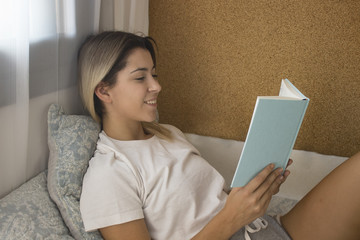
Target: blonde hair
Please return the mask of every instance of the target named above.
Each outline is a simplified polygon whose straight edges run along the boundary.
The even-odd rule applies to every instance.
[[[107,86],[112,87],[116,82],[116,74],[126,66],[127,56],[136,48],[142,48],[148,50],[150,53],[155,67],[156,66],[156,62],[154,46],[155,42],[152,38],[139,36],[134,34],[118,31],[108,31],[95,35],[89,36],[85,41],[80,48],[78,56],[79,90],[84,106],[95,121],[101,123],[104,112],[104,108],[101,101],[95,94],[95,90],[99,83],[105,84]],[[162,138],[171,139],[171,132],[167,129],[155,122],[142,122],[142,125],[145,131],[149,133],[154,134]]]

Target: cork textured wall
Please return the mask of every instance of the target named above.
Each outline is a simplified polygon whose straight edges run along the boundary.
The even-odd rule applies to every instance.
[[[158,59],[157,72],[163,89],[159,99],[159,110],[161,122],[173,124],[183,131],[204,135],[241,140],[245,140],[257,96],[278,95],[281,79],[286,77],[311,100],[295,145],[295,149],[308,150],[330,155],[349,156],[360,150],[360,1],[354,0],[335,1],[293,0],[288,1],[274,0],[259,1],[223,0],[150,0],[150,24],[149,35],[156,40],[158,47]]]

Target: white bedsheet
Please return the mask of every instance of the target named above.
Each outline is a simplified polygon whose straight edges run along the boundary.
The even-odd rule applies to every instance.
[[[282,186],[279,193],[277,195],[281,197],[297,200],[299,200],[337,166],[347,159],[346,157],[333,156],[320,154],[313,152],[293,150],[291,156],[294,162],[289,168],[291,173],[286,182]],[[226,180],[227,185],[230,185],[244,143],[245,142],[198,135],[196,134],[186,133],[185,135],[192,144],[201,152],[202,156],[220,172]]]

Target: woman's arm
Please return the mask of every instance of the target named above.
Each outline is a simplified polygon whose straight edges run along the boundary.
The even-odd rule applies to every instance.
[[[140,220],[136,220],[129,222],[125,223],[111,226],[99,229],[101,233],[101,234],[105,240],[123,240],[121,239],[128,240],[149,240],[151,239],[145,223],[144,219],[138,219]]]

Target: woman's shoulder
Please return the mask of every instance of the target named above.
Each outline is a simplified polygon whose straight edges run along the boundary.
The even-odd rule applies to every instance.
[[[95,151],[94,156],[90,159],[88,167],[86,172],[84,176],[84,182],[87,182],[90,186],[94,184],[99,185],[117,186],[123,182],[128,183],[135,180],[140,177],[135,168],[130,164],[124,156],[120,156],[116,153],[111,151],[105,152]]]

